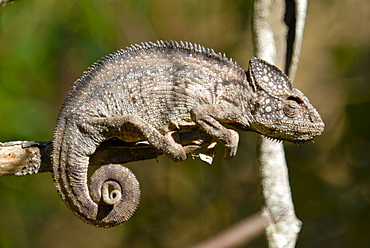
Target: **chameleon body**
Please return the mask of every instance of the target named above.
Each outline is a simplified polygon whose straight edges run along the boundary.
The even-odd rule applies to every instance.
[[[239,137],[237,131],[224,126],[233,127],[238,130],[251,131],[279,140],[285,140],[291,142],[302,142],[311,140],[323,132],[324,124],[319,114],[302,93],[293,87],[288,77],[276,67],[256,58],[251,58],[248,71],[244,71],[236,63],[211,49],[189,43],[159,41],[135,45],[107,56],[88,69],[76,82],[67,96],[59,115],[56,126],[53,144],[53,175],[57,190],[68,206],[82,219],[88,223],[100,227],[111,227],[128,220],[134,212],[139,202],[140,194],[139,185],[134,175],[127,169],[119,165],[108,165],[100,167],[91,178],[89,186],[87,176],[89,157],[103,141],[113,138],[118,138],[127,142],[145,141],[175,161],[185,160],[187,156],[182,146],[174,141],[172,134],[183,129],[202,130],[226,145],[224,159],[228,160],[235,156],[237,150]]]

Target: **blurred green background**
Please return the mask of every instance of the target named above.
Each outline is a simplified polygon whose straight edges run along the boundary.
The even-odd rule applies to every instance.
[[[103,56],[134,43],[158,39],[191,41],[227,54],[245,68],[253,52],[251,40],[251,19],[252,1],[230,0],[105,0],[58,0],[18,0],[0,10],[0,140],[51,140],[56,116],[67,91],[87,67]],[[303,224],[297,247],[370,247],[370,114],[370,0],[313,0],[309,2],[301,59],[294,86],[303,91],[319,111],[326,123],[325,133],[312,145],[286,146],[286,150],[296,211]],[[195,160],[175,164],[166,158],[127,165],[141,182],[142,200],[136,213],[127,223],[111,229],[97,229],[84,223],[73,215],[58,197],[50,173],[21,177],[0,177],[0,247],[185,247],[207,238],[260,209],[259,184],[255,153],[256,133],[242,133],[237,157],[228,163],[220,160],[224,148],[220,146],[213,167]],[[248,247],[266,247],[263,236],[248,244]]]

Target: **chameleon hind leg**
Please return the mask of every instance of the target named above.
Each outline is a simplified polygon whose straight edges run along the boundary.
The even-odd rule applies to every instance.
[[[146,140],[156,149],[162,152],[175,161],[181,161],[186,160],[187,157],[185,151],[181,145],[175,141],[170,133],[163,135],[151,125],[138,116],[134,115],[122,115],[124,116],[108,117],[94,117],[81,124],[81,127],[91,134],[95,134],[98,140],[104,140],[109,138],[116,137],[128,142],[133,142],[141,140]]]

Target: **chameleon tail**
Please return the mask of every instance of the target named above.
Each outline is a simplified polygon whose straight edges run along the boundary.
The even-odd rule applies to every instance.
[[[139,203],[140,197],[140,190],[139,183],[134,174],[128,169],[120,165],[114,164],[105,165],[96,170],[91,177],[89,187],[87,184],[87,176],[89,159],[88,155],[83,154],[78,151],[83,151],[90,150],[85,147],[77,150],[76,144],[92,147],[86,144],[92,143],[76,133],[73,132],[73,127],[68,126],[68,128],[61,128],[63,135],[56,133],[53,145],[53,175],[56,188],[62,199],[73,212],[80,218],[87,223],[98,227],[109,228],[120,224],[128,220],[134,213]],[[64,141],[62,137],[73,137],[74,140]],[[59,120],[58,126],[64,126],[64,122]],[[85,142],[80,142],[82,138]],[[68,134],[65,132],[72,132]]]

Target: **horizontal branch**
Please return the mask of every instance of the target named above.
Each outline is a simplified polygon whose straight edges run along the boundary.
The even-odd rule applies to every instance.
[[[18,175],[18,176],[52,171],[52,163],[51,159],[52,147],[52,142],[18,141],[0,143],[0,176],[13,175]],[[99,166],[110,163],[123,164],[136,161],[152,159],[165,155],[151,146],[146,141],[142,141],[129,143],[116,139],[104,141],[90,158],[89,166]],[[181,144],[187,154],[191,154],[204,147],[208,146],[205,154],[199,154],[200,159],[206,162],[211,163],[213,157],[214,143],[209,135],[201,131],[191,131],[189,132],[179,133],[177,142]]]

